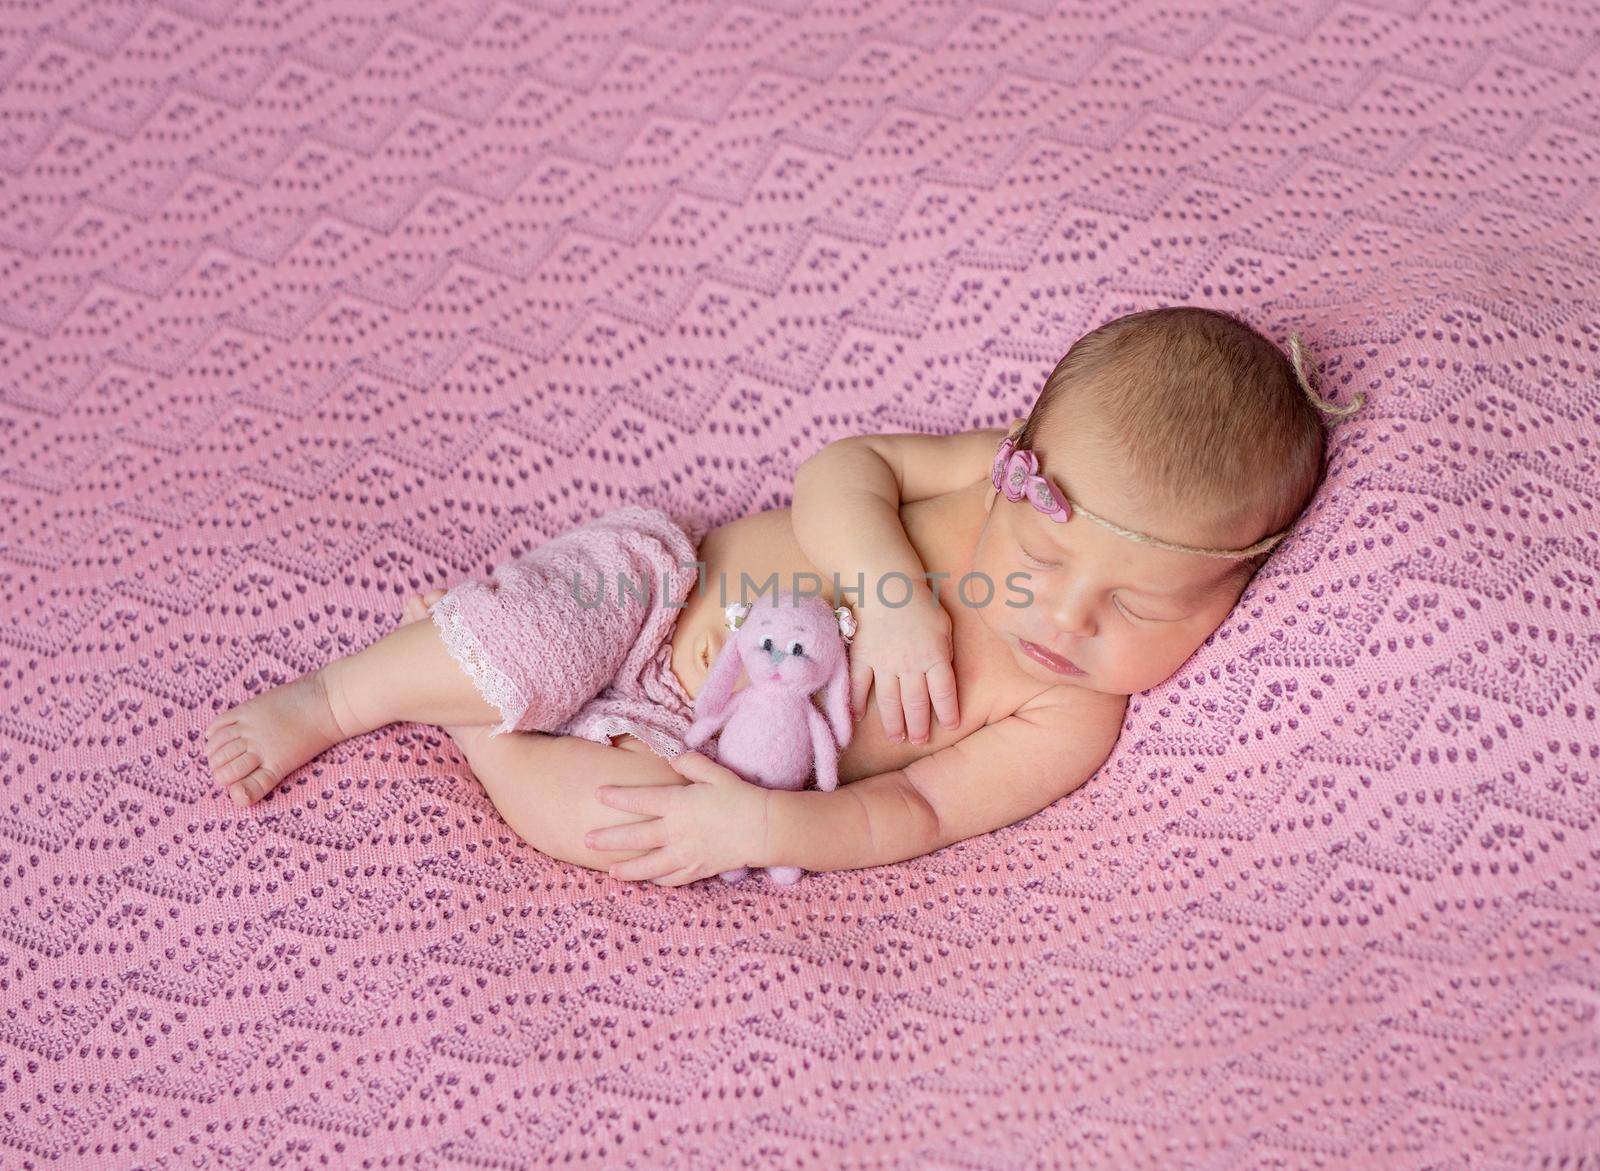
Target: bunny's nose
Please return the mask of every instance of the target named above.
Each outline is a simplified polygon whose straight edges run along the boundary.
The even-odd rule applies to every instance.
[[[778,648],[774,648],[768,651],[774,667],[788,657],[788,652]]]

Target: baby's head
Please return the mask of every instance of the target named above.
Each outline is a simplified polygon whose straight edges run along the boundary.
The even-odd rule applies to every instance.
[[[1271,548],[1244,557],[1167,549],[1162,543],[1211,552],[1246,549],[1288,528],[1313,497],[1322,479],[1326,443],[1324,415],[1282,351],[1248,325],[1220,311],[1182,305],[1118,317],[1078,339],[1051,373],[1014,445],[1037,455],[1038,469],[1077,507],[1063,524],[1040,510],[1025,495],[1016,501],[990,488],[988,516],[974,554],[974,567],[999,585],[1012,572],[1034,597],[1027,606],[983,606],[984,621],[1007,641],[1022,668],[1039,679],[1122,696],[1149,689],[1169,678],[1227,615]],[[1083,673],[1065,675],[1029,655],[1027,642],[1074,663]],[[995,599],[1021,600],[1019,592],[997,589]]]

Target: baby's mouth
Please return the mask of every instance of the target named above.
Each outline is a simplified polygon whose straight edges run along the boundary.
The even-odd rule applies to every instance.
[[[1071,661],[1025,639],[1019,638],[1019,645],[1025,655],[1059,674],[1069,676],[1087,674],[1083,669]]]

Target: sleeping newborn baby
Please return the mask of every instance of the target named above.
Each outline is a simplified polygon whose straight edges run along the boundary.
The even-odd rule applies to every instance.
[[[1051,372],[1029,413],[1012,427],[949,435],[885,434],[844,437],[815,454],[797,470],[792,507],[765,510],[716,527],[632,505],[602,515],[454,588],[410,600],[402,625],[372,645],[228,710],[208,727],[206,749],[214,777],[240,805],[256,801],[329,745],[395,721],[434,722],[449,731],[510,828],[545,854],[622,878],[677,885],[740,867],[859,868],[903,860],[1024,819],[1080,786],[1111,754],[1131,695],[1168,680],[1227,616],[1253,574],[1313,497],[1324,473],[1325,417],[1347,415],[1312,390],[1296,337],[1289,357],[1244,322],[1215,310],[1181,305],[1121,316],[1079,338]],[[849,654],[854,737],[839,758],[836,792],[763,790],[684,745],[696,695],[729,631],[724,608],[777,589],[818,594],[853,611],[856,628]]]

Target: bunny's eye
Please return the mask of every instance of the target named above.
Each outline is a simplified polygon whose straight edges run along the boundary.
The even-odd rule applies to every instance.
[[[773,644],[772,638],[768,635],[759,645],[759,649],[769,652],[771,651]]]
[[[794,641],[789,644],[788,652],[790,655],[803,657],[803,645],[798,641]]]

